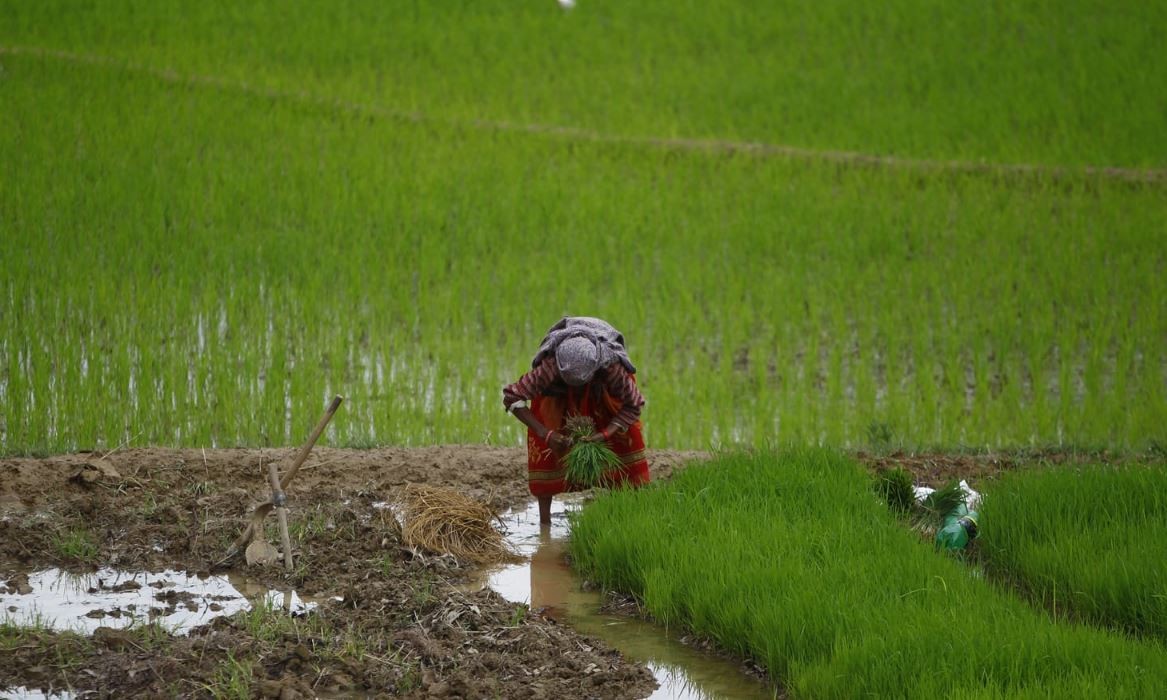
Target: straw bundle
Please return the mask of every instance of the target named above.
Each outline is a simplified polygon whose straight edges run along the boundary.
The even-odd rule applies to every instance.
[[[452,489],[411,483],[401,492],[400,509],[403,520],[402,539],[405,544],[438,553],[448,553],[459,559],[481,564],[490,564],[522,560],[492,525],[495,516],[489,507]]]

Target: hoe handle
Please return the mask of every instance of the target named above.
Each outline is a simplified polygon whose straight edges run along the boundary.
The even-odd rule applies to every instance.
[[[286,489],[294,478],[318,439],[336,412],[343,400],[343,396],[337,395],[333,399],[306,442],[301,448],[288,472],[283,477],[280,483],[281,489]]]
[[[269,480],[272,490],[272,501],[276,507],[278,525],[286,571],[291,572],[293,568],[293,558],[288,527],[287,510],[285,505],[286,497],[281,486],[276,465],[273,461],[269,465]]]
[[[281,481],[277,479],[273,485],[273,495],[272,500],[265,504],[261,504],[252,514],[252,520],[232,545],[227,556],[228,560],[253,536],[258,532],[257,523],[261,525],[263,519],[267,514],[272,506],[276,506],[276,494],[280,493],[282,502],[283,490],[287,488],[304,462],[315,443],[343,401],[343,396],[337,395],[332,401],[305,444],[299,451],[291,468]]]

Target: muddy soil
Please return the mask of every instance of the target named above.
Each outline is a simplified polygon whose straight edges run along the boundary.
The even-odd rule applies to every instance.
[[[316,697],[325,696],[635,698],[648,696],[657,685],[648,669],[629,662],[602,642],[582,636],[535,611],[505,601],[490,590],[464,594],[455,586],[472,572],[461,562],[404,547],[395,518],[385,504],[404,483],[425,483],[455,487],[499,510],[526,502],[525,450],[504,448],[445,446],[413,449],[315,450],[289,490],[292,538],[300,559],[291,574],[276,566],[247,569],[248,579],[319,601],[313,612],[295,615],[260,605],[177,635],[151,623],[124,630],[104,626],[91,636],[0,624],[0,688],[69,689],[79,697],[188,696]],[[48,567],[92,572],[97,566],[146,571],[176,570],[205,575],[241,568],[243,559],[223,560],[254,504],[268,497],[262,471],[273,459],[285,465],[296,450],[200,450],[134,449],[105,456],[90,453],[0,460],[0,596],[28,595],[27,574]],[[697,453],[655,452],[649,460],[662,475]],[[271,517],[267,541],[279,543]]]
[[[1037,449],[973,453],[949,452],[930,452],[912,453],[899,451],[881,454],[858,451],[856,458],[876,474],[894,468],[903,468],[912,474],[915,484],[938,488],[956,480],[965,479],[974,489],[981,490],[1002,473],[1022,468],[1071,466],[1091,464],[1114,464],[1162,462],[1162,457],[1151,453],[1110,452],[1105,450],[1089,451],[1072,451],[1052,449]]]

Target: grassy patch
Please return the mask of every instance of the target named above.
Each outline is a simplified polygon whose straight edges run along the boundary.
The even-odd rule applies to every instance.
[[[253,695],[252,691],[254,682],[252,661],[245,659],[238,659],[229,651],[227,657],[218,667],[211,681],[199,685],[200,689],[204,691],[216,700],[249,700]]]
[[[636,594],[648,612],[663,623],[685,625],[735,653],[754,658],[794,692],[814,697],[918,697],[1071,696],[1146,697],[1167,682],[1167,657],[1162,646],[1079,625],[1058,623],[1024,602],[992,587],[961,562],[941,555],[902,527],[871,489],[869,477],[853,461],[822,451],[728,456],[683,471],[666,484],[603,496],[587,507],[573,524],[572,553],[586,573],[604,585]]]
[[[1132,466],[1123,467],[1091,466],[1071,469],[1054,469],[1009,473],[993,483],[981,508],[982,522],[980,545],[991,572],[1024,589],[1043,607],[1060,616],[1080,617],[1099,624],[1167,640],[1167,468]]]
[[[1156,49],[1167,13],[1160,3],[1116,0],[1103,9],[1087,0],[1068,0],[1055,6],[1030,0],[1001,5],[939,5],[923,0],[891,0],[876,7],[835,0],[806,5],[715,0],[698,4],[648,0],[636,3],[583,3],[566,14],[554,2],[401,5],[372,2],[290,8],[273,0],[257,0],[243,9],[224,0],[190,6],[177,0],[159,0],[145,8],[128,0],[114,0],[96,8],[78,7],[64,0],[31,3],[7,0],[0,4],[0,42],[96,53],[140,66],[248,83],[267,90],[322,93],[342,103],[373,103],[395,115],[423,114],[442,122],[475,120],[543,123],[626,135],[740,138],[822,148],[924,157],[1161,166],[1166,158],[1159,87],[1167,82],[1167,59]]]
[[[258,643],[262,649],[282,641],[314,639],[331,640],[330,644],[322,645],[321,652],[325,658],[331,658],[331,653],[344,644],[344,636],[329,627],[329,623],[318,614],[294,615],[282,608],[274,595],[256,597],[253,601],[250,608],[237,614],[232,618],[235,629],[244,632]]]
[[[52,546],[57,557],[64,560],[86,563],[91,563],[95,561],[99,552],[98,546],[91,531],[81,528],[75,528],[62,531],[52,537]]]
[[[47,622],[39,618],[28,620],[22,620],[20,625],[14,624],[6,615],[0,619],[0,653],[12,654],[14,659],[19,652],[29,652],[34,650],[50,661],[55,668],[71,670],[82,662],[86,654],[92,650],[92,643],[90,638],[70,632],[53,632]]]

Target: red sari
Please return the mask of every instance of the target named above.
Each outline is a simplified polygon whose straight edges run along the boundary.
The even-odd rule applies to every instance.
[[[562,430],[566,416],[586,415],[592,418],[597,430],[603,430],[621,409],[621,403],[610,395],[601,382],[595,381],[579,387],[568,386],[565,396],[536,396],[531,402],[531,411],[540,422],[550,430]],[[623,463],[622,467],[605,472],[601,480],[603,486],[638,486],[649,482],[650,478],[641,425],[638,419],[625,433],[613,435],[607,442]],[[565,479],[565,466],[542,439],[528,428],[528,479],[530,492],[536,497],[551,496],[568,491],[582,490],[579,485],[567,483]]]

